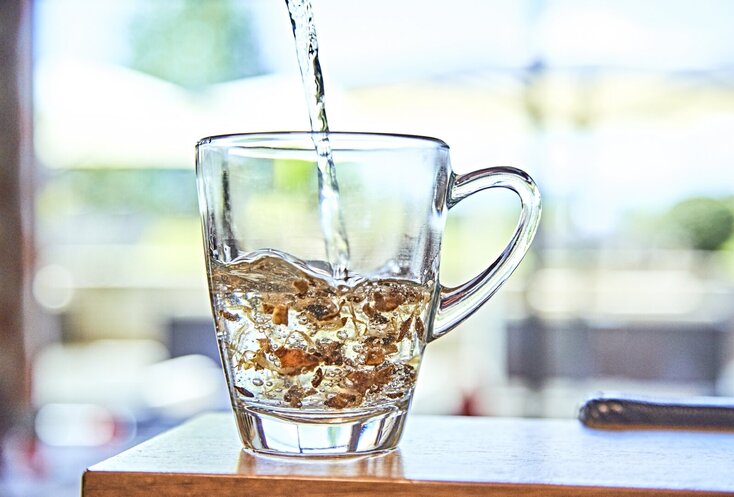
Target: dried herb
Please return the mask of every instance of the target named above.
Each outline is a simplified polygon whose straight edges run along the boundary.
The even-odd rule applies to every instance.
[[[400,327],[400,331],[397,340],[399,342],[403,340],[407,335],[409,331],[411,323],[412,323],[412,316],[411,316],[401,323]]]
[[[311,385],[315,388],[317,388],[321,383],[323,381],[324,375],[322,368],[319,367],[315,372],[313,377],[311,381]]]
[[[366,303],[362,306],[362,310],[364,314],[371,318],[373,316],[377,313],[376,312],[369,304],[370,303]]]
[[[271,345],[269,340],[267,339],[258,339],[257,341],[261,350],[265,353],[268,353],[272,351]]]
[[[234,388],[238,393],[245,397],[251,398],[254,397],[254,394],[248,390],[242,387],[235,385]]]
[[[319,321],[324,321],[329,320],[339,315],[339,310],[335,305],[331,304],[326,305],[318,303],[314,303],[309,305],[305,307],[305,310]]]
[[[397,352],[398,348],[393,341],[393,337],[387,336],[385,337],[369,337],[364,341],[365,355],[364,364],[373,366],[382,364],[384,361],[386,356]]]
[[[420,317],[416,317],[415,324],[415,330],[417,334],[418,338],[422,340],[424,338],[425,328],[423,323]]]
[[[389,320],[379,313],[372,307],[368,304],[363,304],[362,310],[369,319],[371,323],[379,325],[385,325]]]
[[[220,310],[219,315],[224,319],[229,321],[236,322],[239,320],[239,316],[226,310]]]
[[[266,355],[272,351],[269,340],[265,339],[258,339],[259,348],[251,359],[243,364],[244,369],[248,369],[254,367],[255,371],[266,369],[272,369],[272,366]]]
[[[367,365],[379,365],[383,363],[385,359],[385,354],[382,350],[374,348],[376,349],[370,349],[366,351],[365,355],[364,364]]]
[[[384,366],[375,370],[372,375],[373,376],[372,380],[374,385],[381,387],[388,383],[389,383],[396,371],[396,366],[392,364],[388,364]]]
[[[292,285],[299,295],[304,295],[308,292],[309,285],[308,281],[303,279],[299,279],[292,282]]]
[[[299,385],[293,385],[285,393],[283,398],[290,406],[295,408],[302,407],[302,400],[305,398],[318,392],[312,388],[305,390]]]
[[[288,325],[288,306],[281,304],[277,304],[274,308],[272,312],[272,320],[273,324],[278,325]]]
[[[348,407],[357,405],[361,403],[361,398],[354,394],[350,393],[343,392],[335,395],[327,399],[324,403],[327,407],[342,409]]]
[[[294,348],[280,347],[274,351],[275,356],[279,359],[284,374],[293,375],[308,371],[314,369],[319,363],[318,357],[299,348]]]
[[[375,302],[375,310],[382,312],[389,312],[394,310],[402,304],[406,300],[399,292],[392,291],[386,295],[376,291],[373,295]]]
[[[407,385],[411,385],[415,383],[417,375],[415,368],[408,364],[403,364],[398,366],[394,366],[394,374],[402,377],[403,382]]]
[[[363,395],[370,387],[373,383],[372,377],[372,373],[367,371],[355,370],[357,371],[352,371],[346,375],[347,385],[352,389],[358,392]]]
[[[328,340],[323,340],[317,343],[317,350],[316,354],[321,361],[326,365],[335,365],[339,366],[344,363],[344,359],[342,350],[344,345],[336,341]]]

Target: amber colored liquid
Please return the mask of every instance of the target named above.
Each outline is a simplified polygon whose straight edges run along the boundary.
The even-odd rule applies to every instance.
[[[321,276],[289,258],[268,251],[245,261],[227,264],[213,263],[211,270],[211,291],[219,345],[235,402],[264,407],[305,408],[318,410],[353,409],[378,406],[408,400],[414,387],[425,339],[432,295],[430,289],[412,282],[394,279],[358,280],[352,285],[334,284],[328,275]]]

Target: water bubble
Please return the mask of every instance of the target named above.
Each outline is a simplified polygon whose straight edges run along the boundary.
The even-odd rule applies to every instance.
[[[267,381],[266,383],[265,381],[265,386],[269,388],[273,386],[273,382],[271,381]]]
[[[337,332],[337,337],[342,340],[344,340],[348,339],[349,335],[346,330],[339,330],[341,331]]]
[[[363,351],[363,346],[360,344],[355,344],[352,348],[352,350],[356,352],[360,352]]]
[[[258,387],[263,385],[263,380],[259,378],[255,378],[252,380],[252,384]]]

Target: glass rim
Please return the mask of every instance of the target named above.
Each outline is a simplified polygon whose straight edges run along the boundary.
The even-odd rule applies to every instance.
[[[307,140],[311,143],[313,139],[325,134],[329,137],[352,139],[368,139],[373,142],[381,139],[396,143],[402,141],[408,144],[412,142],[420,146],[399,146],[395,148],[411,148],[436,147],[448,150],[451,147],[442,140],[434,137],[414,134],[379,132],[333,131],[326,133],[315,131],[270,131],[266,132],[250,132],[213,135],[200,139],[196,144],[197,149],[202,145],[241,146],[247,147],[248,142],[252,144],[252,148],[281,148],[274,145],[287,138]],[[288,147],[287,150],[313,150],[314,146],[305,146],[301,148]],[[353,147],[341,147],[337,144],[332,143],[334,150],[348,150]]]

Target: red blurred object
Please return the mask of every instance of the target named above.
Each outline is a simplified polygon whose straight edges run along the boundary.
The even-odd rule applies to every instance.
[[[480,408],[479,393],[477,389],[473,389],[473,390],[463,393],[461,402],[457,415],[466,416],[477,416],[481,415]]]

